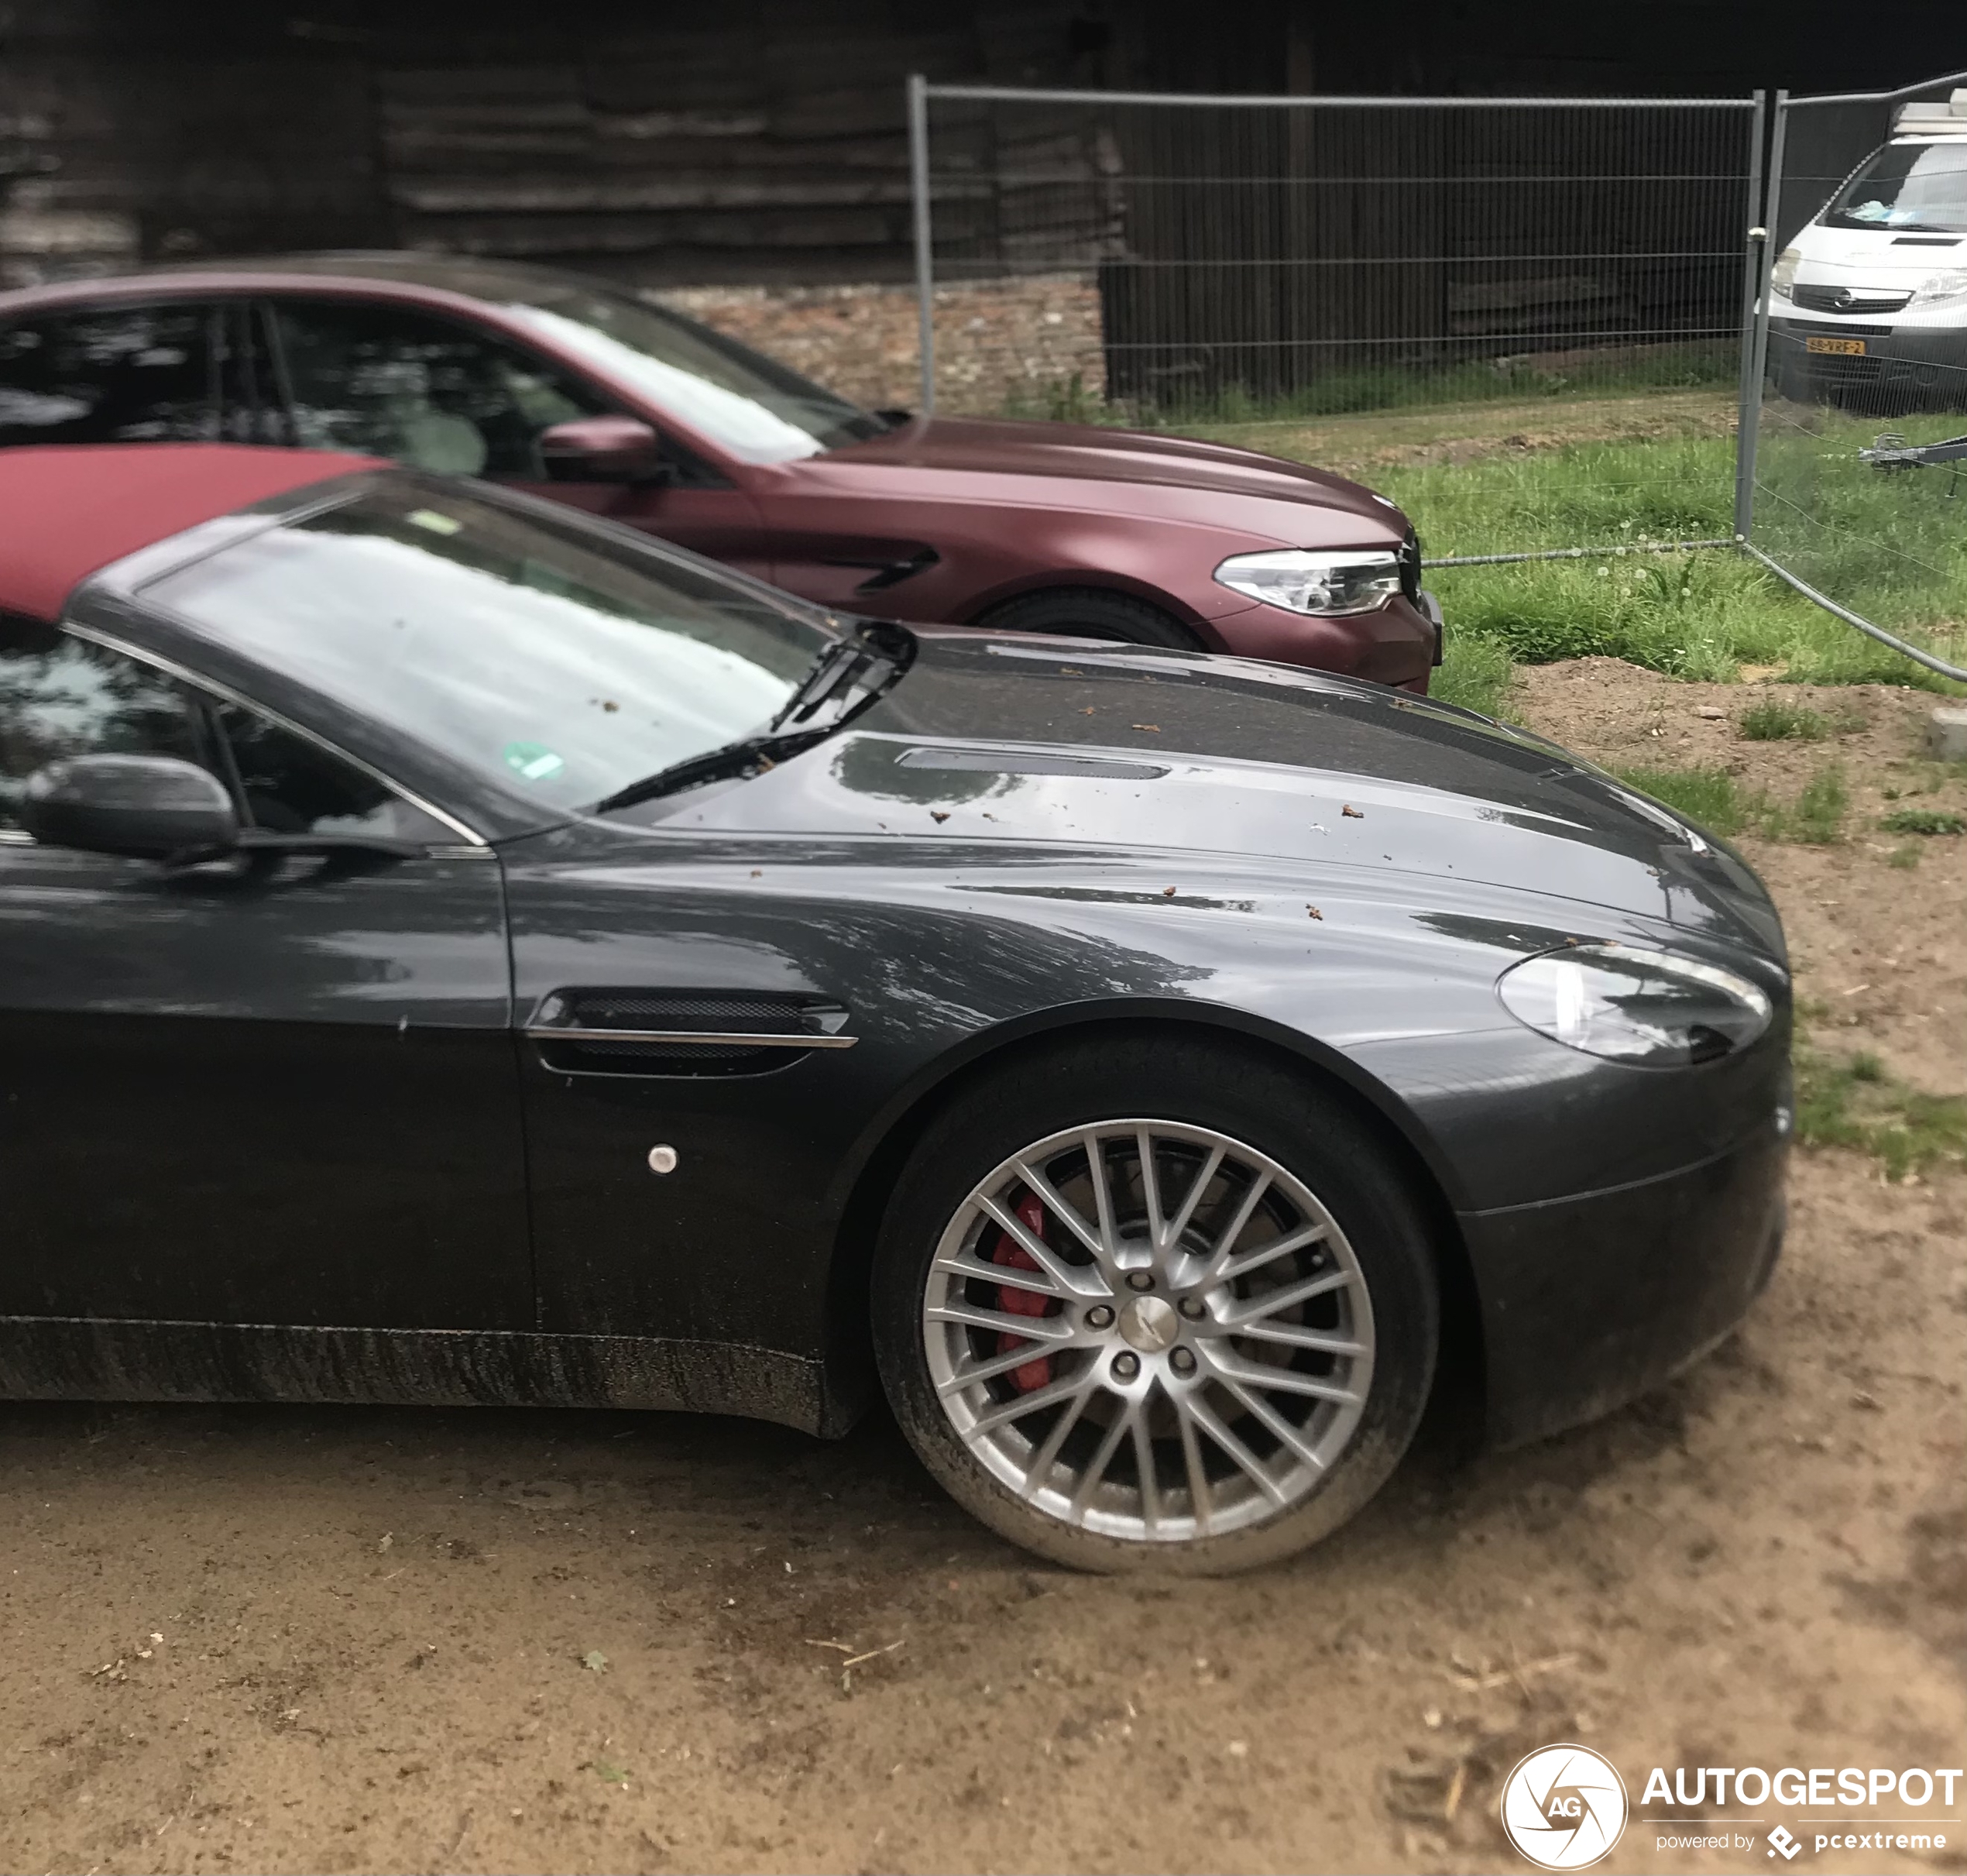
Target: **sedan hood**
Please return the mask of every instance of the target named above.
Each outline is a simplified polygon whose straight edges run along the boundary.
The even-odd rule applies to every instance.
[[[905,470],[918,496],[924,472],[963,478],[970,493],[1001,479],[1040,479],[1043,486],[1030,493],[1049,505],[1136,514],[1151,490],[1176,491],[1191,503],[1198,495],[1285,503],[1342,519],[1344,538],[1354,542],[1381,535],[1397,541],[1407,526],[1398,508],[1356,483],[1309,466],[1230,445],[1104,427],[1005,421],[916,419],[884,435],[790,465],[794,472],[850,487],[889,471]],[[1014,499],[1013,489],[1001,485],[998,499]]]
[[[1247,878],[1254,863],[1283,891],[1375,874],[1419,901],[1430,878],[1523,890],[1669,922],[1783,957],[1780,926],[1759,881],[1732,851],[1547,741],[1461,710],[1350,681],[1259,662],[1038,637],[929,631],[908,674],[838,736],[756,778],[654,802],[637,816],[672,827],[810,837],[890,837],[946,846],[979,842],[1142,862],[1180,885],[1224,867]]]

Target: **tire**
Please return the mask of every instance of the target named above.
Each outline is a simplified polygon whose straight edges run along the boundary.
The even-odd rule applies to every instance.
[[[1097,589],[1062,589],[1023,596],[996,607],[976,623],[984,628],[1007,632],[1035,633],[1105,639],[1135,644],[1190,651],[1203,648],[1196,635],[1161,609],[1127,595]]]
[[[1419,1425],[1436,1366],[1440,1304],[1430,1232],[1405,1176],[1346,1101],[1267,1057],[1189,1037],[1133,1030],[1085,1036],[1024,1053],[959,1096],[930,1125],[898,1180],[877,1246],[871,1300],[877,1362],[897,1419],[928,1469],[959,1503],[1004,1538],[1056,1562],[1089,1571],[1220,1575],[1277,1561],[1321,1540],[1357,1514],[1394,1470]],[[1139,1125],[1146,1125],[1165,1227],[1159,1252],[1146,1235]],[[1100,1228],[1089,1130],[1109,1187],[1109,1229]],[[1045,1197],[1010,1164],[1014,1156],[1048,1185]],[[1272,1180],[1238,1225],[1259,1173]],[[1193,1191],[1220,1148],[1209,1184]]]

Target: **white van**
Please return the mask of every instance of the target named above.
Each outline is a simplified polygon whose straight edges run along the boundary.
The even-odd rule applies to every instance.
[[[1771,276],[1770,359],[1780,393],[1802,400],[1827,399],[1875,412],[1917,407],[1967,407],[1967,89],[1959,89],[1944,104],[1907,104],[1895,112],[1891,138],[1869,156],[1777,257]]]

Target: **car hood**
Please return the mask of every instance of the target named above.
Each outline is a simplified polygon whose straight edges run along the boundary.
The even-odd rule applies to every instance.
[[[1227,445],[1103,427],[1032,421],[916,418],[884,435],[786,466],[789,473],[839,486],[886,483],[895,472],[907,472],[906,490],[920,496],[923,476],[946,476],[976,500],[1016,500],[1022,493],[1048,505],[1131,514],[1155,509],[1155,493],[1169,490],[1191,505],[1198,496],[1291,505],[1296,515],[1277,521],[1283,538],[1305,534],[1306,545],[1322,545],[1329,530],[1317,524],[1326,516],[1341,524],[1333,541],[1399,541],[1407,525],[1398,507],[1357,483],[1310,466]]]
[[[943,847],[1018,846],[1052,861],[1068,855],[1152,871],[1158,893],[1204,888],[1217,869],[1264,875],[1286,892],[1332,882],[1365,891],[1375,878],[1403,898],[1425,899],[1428,879],[1483,884],[1658,919],[1783,960],[1781,927],[1759,881],[1732,850],[1550,743],[1465,711],[1368,685],[1259,662],[1032,637],[925,631],[915,665],[884,698],[830,740],[756,778],[654,801],[632,817],[670,828],[819,839],[869,838]]]
[[[1789,242],[1800,254],[1797,277],[1801,283],[1912,290],[1936,273],[1958,272],[1967,265],[1967,237],[1897,230],[1889,228],[1841,228],[1814,222],[1797,232]]]

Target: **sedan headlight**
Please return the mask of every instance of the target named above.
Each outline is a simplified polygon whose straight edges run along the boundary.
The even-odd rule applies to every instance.
[[[1356,549],[1330,551],[1288,549],[1238,555],[1226,560],[1214,570],[1217,582],[1254,599],[1303,614],[1338,616],[1364,613],[1383,605],[1402,589],[1397,554],[1389,550]]]
[[[1689,959],[1608,944],[1578,946],[1531,957],[1505,972],[1497,984],[1501,1001],[1516,1019],[1555,1041],[1605,1059],[1649,1067],[1683,1066],[1716,1060],[1750,1045],[1766,1032],[1772,1016],[1771,999],[1759,986],[1737,973]]]
[[[1770,287],[1773,297],[1786,299],[1792,298],[1796,276],[1801,256],[1799,248],[1791,246],[1783,250],[1774,263],[1770,277]]]
[[[1955,270],[1936,273],[1923,282],[1914,294],[1910,304],[1914,308],[1928,308],[1958,304],[1967,300],[1967,272]]]

